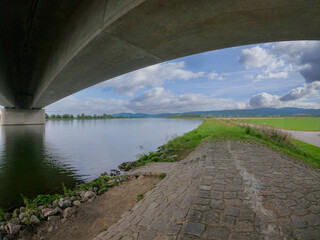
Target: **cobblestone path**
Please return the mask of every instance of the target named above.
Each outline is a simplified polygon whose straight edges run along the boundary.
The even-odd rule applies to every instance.
[[[320,172],[302,163],[258,143],[252,143],[227,141],[225,142],[212,142],[203,144],[185,159],[177,163],[156,163],[138,169],[140,174],[167,172],[167,176],[153,189],[145,195],[144,199],[137,203],[133,209],[122,216],[121,220],[96,237],[95,240],[108,239],[140,239],[144,240],[159,239],[272,239],[320,239]]]

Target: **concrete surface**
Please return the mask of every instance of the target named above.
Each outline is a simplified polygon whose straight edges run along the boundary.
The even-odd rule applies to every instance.
[[[30,125],[41,124],[45,124],[45,110],[43,109],[36,110],[34,109],[30,110],[26,109],[11,109],[1,108],[1,125]]]
[[[2,0],[0,4],[0,28],[2,34],[0,40],[0,105],[25,109],[42,108],[73,93],[103,81],[146,66],[181,57],[206,51],[247,44],[275,41],[294,40],[320,40],[320,2],[316,0],[301,1],[271,0],[272,1],[256,0],[227,1],[223,0],[200,0],[196,1],[182,0],[74,0],[63,1],[49,0],[44,1],[32,0]]]
[[[260,144],[251,142],[227,142],[212,142],[201,145],[185,159],[176,163],[157,163],[143,166],[130,174],[148,174],[161,171],[167,173],[166,177],[139,202],[135,206],[131,211],[125,213],[119,221],[97,236],[94,240],[122,240],[134,239],[149,240],[182,239],[186,240],[197,239],[240,240],[287,240],[291,239],[304,240],[319,239],[320,233],[320,170],[308,166],[301,162]]]

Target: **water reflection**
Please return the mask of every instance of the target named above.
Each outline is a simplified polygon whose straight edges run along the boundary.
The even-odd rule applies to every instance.
[[[98,177],[103,172],[115,168],[124,161],[132,161],[136,159],[137,154],[145,153],[156,150],[158,146],[162,145],[175,135],[180,135],[197,127],[202,122],[198,120],[175,119],[108,119],[104,120],[75,120],[47,121],[45,126],[41,125],[25,126],[4,126],[0,129],[1,135],[0,144],[0,207],[10,208],[22,204],[21,193],[29,197],[47,193],[54,193],[60,190],[63,182],[68,186],[74,186],[76,182],[85,181]]]
[[[77,174],[76,170],[65,163],[62,163],[63,156],[58,155],[49,150],[45,143],[45,125],[30,125],[28,126],[1,126],[1,133],[0,168],[0,206],[3,208],[10,208],[22,204],[21,194],[28,197],[33,197],[39,194],[48,193],[55,193],[61,190],[61,183],[63,182],[69,186],[74,186],[80,178]]]

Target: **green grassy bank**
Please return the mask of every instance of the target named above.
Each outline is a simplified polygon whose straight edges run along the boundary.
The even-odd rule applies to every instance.
[[[316,147],[312,145],[295,140],[289,139],[288,136],[276,131],[261,130],[248,127],[242,127],[237,125],[230,121],[226,121],[214,119],[205,119],[203,123],[198,128],[172,140],[166,144],[158,148],[158,151],[147,154],[140,155],[138,159],[134,162],[125,163],[123,169],[127,170],[153,162],[170,162],[180,160],[187,156],[191,152],[201,143],[208,140],[214,140],[218,141],[223,140],[232,140],[257,141],[267,145],[277,150],[302,160],[316,167],[320,167],[320,148]]]
[[[298,117],[290,118],[292,117],[289,117],[285,118],[275,118],[247,119],[240,119],[237,121],[242,122],[249,123],[268,126],[274,127],[291,130],[308,131],[320,131],[320,117]]]

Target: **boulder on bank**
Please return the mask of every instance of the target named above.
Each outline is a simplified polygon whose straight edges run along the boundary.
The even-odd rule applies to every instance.
[[[73,206],[72,205],[72,201],[70,200],[60,200],[58,204],[60,207],[60,208],[64,209],[65,208]]]
[[[17,225],[10,222],[7,224],[8,235],[9,234],[17,234],[21,228],[22,227],[21,225]]]
[[[92,191],[86,191],[83,197],[82,201],[87,201],[91,198],[95,196],[95,193]]]
[[[78,200],[77,200],[73,202],[73,206],[77,206],[76,207],[80,205],[82,203]]]
[[[71,207],[69,207],[65,209],[62,215],[64,219],[65,218],[69,218],[75,214],[76,210],[73,208]]]
[[[60,220],[60,216],[49,216],[48,219],[48,221],[53,221]]]
[[[30,222],[35,224],[39,224],[40,222],[40,220],[38,219],[39,218],[34,215],[33,214],[30,218]]]
[[[124,162],[117,167],[122,171],[128,171],[138,166],[137,165],[135,162]]]

